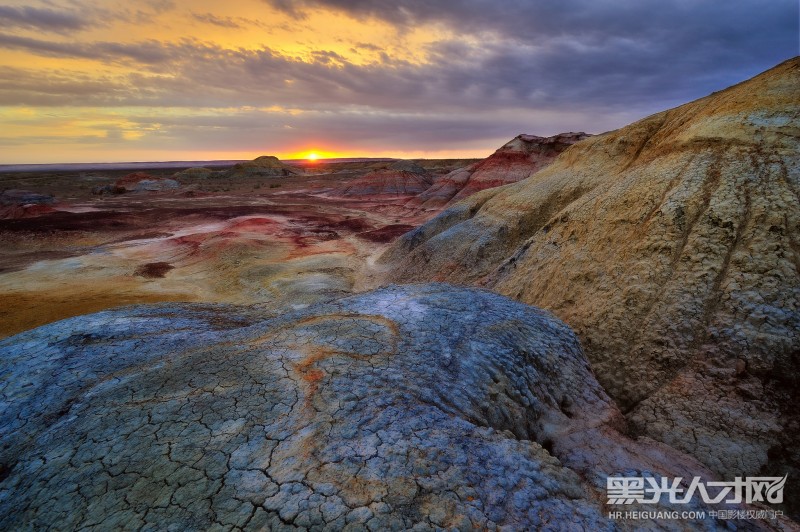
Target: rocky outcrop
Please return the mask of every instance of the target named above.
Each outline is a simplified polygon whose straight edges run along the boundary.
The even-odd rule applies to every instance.
[[[103,189],[99,194],[108,193],[120,193],[120,191],[129,192],[153,192],[173,190],[179,188],[180,184],[176,180],[172,179],[155,177],[145,172],[135,172],[125,176],[117,181],[110,190]]]
[[[574,133],[570,132],[548,137],[522,134],[507,143],[489,157],[464,168],[457,169],[438,179],[434,185],[409,202],[410,205],[436,209],[465,198],[479,191],[523,180],[551,163],[559,154],[574,143],[589,137],[586,133]]]
[[[349,181],[342,187],[332,192],[332,195],[342,197],[390,197],[416,195],[428,189],[433,183],[433,178],[425,169],[413,162],[401,160],[391,164],[386,168],[371,172],[361,177]]]
[[[621,415],[594,379],[572,331],[549,314],[485,291],[437,285],[389,288],[270,317],[253,309],[221,305],[164,305],[123,309],[65,320],[0,341],[0,386],[1,468],[0,521],[1,528],[116,528],[157,527],[161,529],[385,529],[438,528],[604,530],[618,527],[605,517],[605,484],[608,474],[708,475],[697,463],[657,443],[630,441],[613,429]],[[695,524],[708,530],[726,524],[709,519]],[[653,527],[660,523],[644,520],[635,525]]]
[[[789,472],[788,500],[799,501],[800,419],[796,406],[800,387],[800,254],[800,59],[795,58],[747,82],[570,147],[550,166],[516,185],[480,192],[400,239],[383,258],[393,268],[390,279],[405,281],[441,280],[482,284],[522,301],[549,309],[576,330],[602,386],[621,405],[636,432],[688,452],[725,477]]]
[[[0,206],[27,205],[50,205],[55,203],[55,198],[51,195],[35,193],[30,191],[14,189],[10,189],[0,192]]]
[[[266,177],[281,177],[302,174],[302,170],[285,164],[273,156],[261,156],[253,160],[236,164],[232,169],[227,172],[227,176],[243,177],[243,176]]]
[[[175,173],[173,175],[173,179],[178,180],[184,179],[188,180],[199,179],[206,179],[214,177],[221,173],[205,167],[193,167]]]
[[[30,191],[15,189],[10,189],[0,192],[0,219],[16,219],[36,217],[56,211],[51,205],[55,203],[55,198],[51,195],[35,193]]]
[[[109,195],[113,194],[115,195],[127,193],[127,189],[125,187],[114,184],[107,184],[93,187],[91,191],[93,195]]]

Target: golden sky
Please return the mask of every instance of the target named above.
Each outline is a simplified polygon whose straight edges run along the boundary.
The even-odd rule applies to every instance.
[[[485,156],[518,133],[551,134],[569,130],[603,131],[744,79],[794,54],[793,27],[784,20],[796,10],[796,2],[777,0],[755,14],[756,0],[720,12],[686,7],[685,1],[642,2],[640,8],[617,2],[575,0],[560,3],[513,0],[500,4],[492,2],[341,0],[155,0],[126,2],[109,0],[12,0],[0,4],[0,163],[19,163],[247,159],[266,153],[292,159],[313,152],[326,156],[458,157]],[[708,16],[711,26],[683,20]],[[702,38],[706,45],[698,52],[694,40]],[[696,50],[690,61],[684,57],[687,49]]]

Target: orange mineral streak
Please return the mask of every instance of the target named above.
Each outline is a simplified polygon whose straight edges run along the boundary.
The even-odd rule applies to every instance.
[[[288,335],[308,338],[308,343],[300,343],[296,341],[290,341],[286,347],[306,354],[303,358],[292,366],[293,371],[306,385],[307,392],[305,400],[305,406],[311,409],[313,400],[318,390],[320,382],[325,378],[325,372],[315,365],[319,362],[337,356],[342,356],[362,360],[372,360],[377,361],[384,357],[393,356],[397,351],[399,330],[395,322],[379,315],[368,315],[344,313],[311,317],[288,324],[250,342],[251,347],[273,342],[281,344],[281,340]],[[316,342],[313,338],[306,337],[300,332],[306,327],[310,327],[328,322],[340,323],[344,320],[355,320],[372,322],[383,327],[388,333],[387,348],[375,354],[365,354],[349,351],[338,350]]]

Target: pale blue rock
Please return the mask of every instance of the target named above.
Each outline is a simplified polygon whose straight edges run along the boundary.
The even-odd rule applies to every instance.
[[[0,341],[0,464],[0,529],[309,530],[501,529],[600,530],[641,526],[606,518],[605,477],[625,471],[684,474],[699,465],[658,444],[628,440],[613,428],[622,416],[596,381],[572,330],[549,314],[485,291],[436,284],[386,288],[270,318],[260,317],[257,309],[222,305],[160,305],[123,308],[61,321]],[[696,528],[714,529],[715,521],[694,522]]]

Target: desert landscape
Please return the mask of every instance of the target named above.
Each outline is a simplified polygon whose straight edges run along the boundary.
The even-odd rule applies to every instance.
[[[2,252],[0,334],[8,335],[63,318],[125,304],[162,301],[307,304],[363,290],[379,282],[373,277],[374,261],[388,243],[434,216],[437,212],[477,191],[519,180],[552,161],[559,152],[586,135],[582,133],[545,138],[522,135],[485,160],[355,161],[297,161],[286,165],[270,155],[214,170],[202,167],[111,171],[15,172],[0,174],[2,208],[0,230],[5,246]]]
[[[504,531],[800,531],[800,7],[796,0],[718,2],[585,0],[547,1],[201,0],[8,0],[0,5],[0,531]]]
[[[672,527],[658,516],[629,523],[609,519],[605,479],[624,473],[710,481],[751,476],[787,477],[783,502],[725,503],[724,508],[781,510],[770,519],[735,520],[747,529],[796,530],[799,423],[796,410],[800,337],[800,97],[800,60],[794,59],[737,86],[605,134],[519,135],[484,160],[405,160],[281,161],[272,156],[216,167],[10,172],[2,173],[2,309],[2,427],[0,522],[2,528],[160,528],[168,522],[182,529],[484,529]],[[734,522],[705,516],[691,527],[725,528]],[[693,499],[687,510],[707,513],[712,505]]]
[[[54,320],[128,303],[178,300],[241,303],[277,302],[308,303],[353,291],[361,269],[378,244],[386,243],[431,216],[426,211],[405,208],[403,203],[414,195],[400,187],[387,195],[358,194],[353,180],[375,168],[388,174],[386,185],[392,187],[398,174],[386,169],[393,162],[319,163],[307,167],[284,165],[267,156],[252,165],[248,162],[213,175],[195,169],[103,172],[11,173],[0,176],[5,190],[2,225],[3,250],[2,333],[8,335]],[[431,172],[418,168],[425,178],[440,175],[463,161],[432,162]],[[12,195],[21,189],[28,195],[19,201]],[[29,203],[36,193],[41,203]],[[265,161],[279,168],[260,167]]]

